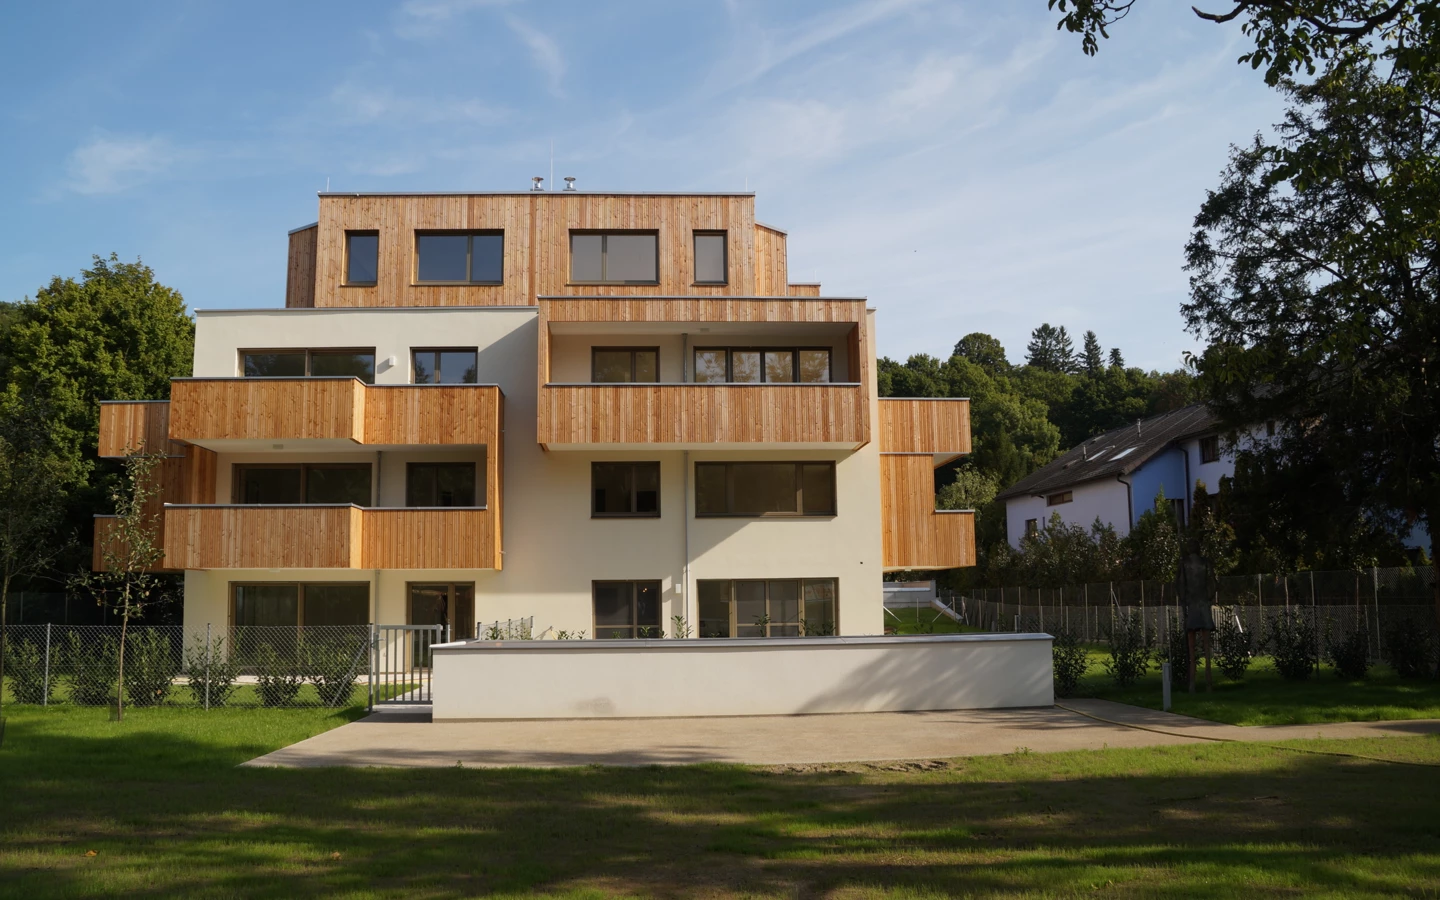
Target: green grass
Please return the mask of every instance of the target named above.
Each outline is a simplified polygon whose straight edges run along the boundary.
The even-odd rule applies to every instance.
[[[887,610],[884,616],[886,630],[893,629],[896,634],[923,634],[976,633],[981,629],[964,626],[934,608],[919,608],[915,609],[905,609]]]
[[[0,758],[0,895],[30,899],[106,895],[217,897],[732,896],[938,897],[955,895],[1173,897],[1331,896],[1338,897],[1435,896],[1440,887],[1440,771],[1237,744],[1007,756],[921,763],[760,768],[721,766],[521,770],[269,770],[236,768],[234,763],[345,721],[356,711],[151,709],[134,711],[122,725],[108,721],[104,710],[16,708]],[[1343,749],[1430,764],[1440,763],[1440,739],[1418,737],[1303,743],[1310,748]]]
[[[1213,692],[1203,690],[1203,660],[1197,671],[1200,681],[1194,696],[1183,689],[1172,690],[1172,712],[1235,725],[1311,724],[1328,722],[1400,720],[1422,718],[1440,718],[1440,683],[1432,678],[1400,678],[1387,666],[1374,666],[1365,680],[1341,680],[1330,666],[1324,666],[1307,681],[1289,681],[1278,676],[1268,656],[1255,659],[1243,681],[1228,681],[1212,666]],[[1091,668],[1082,685],[1081,694],[1160,710],[1162,701],[1162,685],[1158,665],[1129,688],[1116,688],[1101,666],[1109,655],[1102,649],[1091,649]]]

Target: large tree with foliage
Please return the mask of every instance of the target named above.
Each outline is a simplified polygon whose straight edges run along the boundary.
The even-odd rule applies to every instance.
[[[1027,347],[1027,365],[1033,368],[1056,373],[1070,374],[1078,370],[1073,343],[1064,325],[1057,328],[1048,323],[1044,323],[1032,331],[1031,339]]]

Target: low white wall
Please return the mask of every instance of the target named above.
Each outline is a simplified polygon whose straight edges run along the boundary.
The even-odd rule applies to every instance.
[[[1042,634],[1000,634],[781,639],[458,642],[434,647],[433,690],[435,720],[769,715],[1048,706],[1053,704],[1051,636]]]

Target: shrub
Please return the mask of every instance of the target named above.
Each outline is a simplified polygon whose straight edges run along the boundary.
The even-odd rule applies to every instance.
[[[1265,643],[1270,648],[1276,669],[1283,678],[1294,680],[1306,680],[1318,666],[1318,657],[1315,625],[1312,617],[1303,608],[1274,613],[1269,619]]]
[[[1157,650],[1155,654],[1157,662],[1169,662],[1171,667],[1171,688],[1183,689],[1188,687],[1188,667],[1189,661],[1187,639],[1182,620],[1177,617],[1170,620],[1163,644]],[[1201,649],[1197,645],[1197,652]]]
[[[1062,697],[1071,697],[1076,695],[1081,680],[1088,670],[1089,665],[1088,654],[1080,642],[1079,634],[1071,630],[1065,629],[1055,631],[1052,647],[1053,673],[1055,693]]]
[[[340,707],[348,704],[353,697],[356,676],[366,663],[367,638],[356,635],[335,635],[316,638],[307,637],[303,646],[309,680],[314,684],[323,704],[328,707]]]
[[[74,630],[67,635],[64,658],[70,670],[71,678],[69,694],[75,704],[89,706],[105,706],[116,698],[117,660],[118,641],[112,637],[101,635],[92,643],[87,645]]]
[[[223,638],[215,638],[213,644],[208,648],[203,640],[195,643],[184,651],[184,671],[188,678],[188,687],[196,704],[204,705],[207,701],[211,707],[225,706],[235,692],[239,666],[225,651]]]
[[[257,691],[261,704],[268,707],[280,707],[292,704],[305,680],[292,654],[288,653],[281,657],[270,643],[262,643],[254,655],[257,672]]]
[[[48,700],[49,688],[46,677],[44,651],[31,641],[20,641],[8,646],[6,658],[6,675],[16,703],[40,705]]]
[[[1109,659],[1104,661],[1103,666],[1117,687],[1128,687],[1149,670],[1151,655],[1144,643],[1140,618],[1132,613],[1109,634]]]
[[[1435,661],[1436,639],[1430,624],[1407,618],[1391,623],[1385,634],[1385,644],[1391,665],[1399,676],[1409,678],[1428,676],[1432,673]]]
[[[1238,621],[1238,613],[1232,608],[1223,612],[1214,635],[1215,653],[1218,667],[1223,675],[1230,680],[1243,680],[1251,663],[1254,647],[1253,635],[1243,630]]]
[[[1368,628],[1362,622],[1337,641],[1332,638],[1332,622],[1326,622],[1326,657],[1341,678],[1361,679],[1366,676],[1370,664],[1368,652],[1369,648],[1369,637]]]
[[[167,700],[180,667],[167,636],[157,629],[145,629],[132,632],[127,636],[125,687],[126,698],[133,706],[150,706],[161,705]]]

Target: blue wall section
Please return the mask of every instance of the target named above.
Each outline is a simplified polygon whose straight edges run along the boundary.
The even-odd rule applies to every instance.
[[[1143,513],[1153,508],[1156,494],[1163,487],[1167,500],[1188,498],[1185,454],[1180,448],[1172,448],[1159,453],[1130,475],[1127,480],[1131,483],[1132,522],[1137,522]]]

